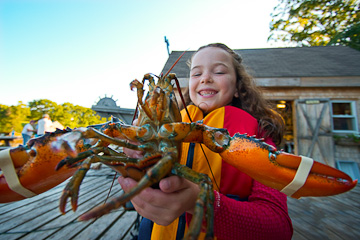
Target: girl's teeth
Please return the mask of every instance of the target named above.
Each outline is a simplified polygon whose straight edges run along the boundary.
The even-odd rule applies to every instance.
[[[209,91],[203,91],[199,93],[201,94],[200,95],[204,96],[213,95],[217,92]]]

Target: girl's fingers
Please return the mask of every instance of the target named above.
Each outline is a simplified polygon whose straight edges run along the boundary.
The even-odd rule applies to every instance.
[[[136,158],[138,159],[143,157],[144,153],[141,151],[139,151],[127,148],[126,149],[124,146],[123,151],[128,157],[132,158]],[[128,142],[134,144],[139,144],[139,143],[131,141]]]
[[[141,151],[134,150],[127,148],[123,148],[123,152],[129,157],[132,158],[136,158],[138,159],[143,157],[143,152]]]
[[[171,223],[175,219],[185,212],[193,213],[197,197],[200,190],[198,185],[180,177],[176,176],[171,176],[160,181],[160,189],[147,188],[140,192],[140,193],[133,197],[131,201],[139,214],[161,225],[166,225]],[[124,191],[127,192],[131,189],[136,186],[137,182],[130,178],[119,177],[118,180]]]
[[[177,212],[172,210],[170,206],[165,194],[158,189],[146,188],[140,193],[134,197],[131,201],[134,207],[138,213],[144,217],[149,219],[161,225],[168,225],[179,216]],[[124,191],[127,192],[136,185],[136,181],[130,178],[119,177],[118,180]]]
[[[148,188],[147,188],[138,193],[137,195],[133,197],[132,201],[136,202],[139,207],[144,208],[149,207],[146,205],[152,206],[158,208],[156,207],[166,208],[169,204],[166,199],[170,196],[167,194],[158,189]],[[118,178],[119,182],[124,191],[127,192],[131,189],[136,186],[137,182],[134,180],[130,178],[123,178],[122,176]]]
[[[188,182],[183,178],[176,176],[171,176],[161,180],[159,184],[160,188],[163,192],[170,193],[178,191],[188,187]]]

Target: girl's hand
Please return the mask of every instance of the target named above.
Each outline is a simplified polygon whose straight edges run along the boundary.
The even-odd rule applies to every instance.
[[[200,191],[198,185],[178,176],[171,176],[161,180],[159,184],[160,189],[146,188],[131,200],[137,212],[144,217],[147,218],[160,225],[166,226],[170,224],[184,212],[193,213],[197,197]],[[127,192],[137,184],[137,182],[130,178],[125,178],[121,176],[117,179],[124,191]]]
[[[131,158],[135,158],[139,159],[143,157],[143,152],[141,151],[134,150],[127,148],[126,149],[124,146],[123,151],[127,156]],[[136,142],[128,141],[133,144],[137,144]]]

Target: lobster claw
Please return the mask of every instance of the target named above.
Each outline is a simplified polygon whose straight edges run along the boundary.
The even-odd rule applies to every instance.
[[[258,139],[241,134],[237,134],[231,138],[230,143],[220,154],[225,161],[234,166],[241,171],[247,174],[254,179],[270,187],[277,189],[294,198],[298,198],[308,196],[329,196],[343,193],[350,190],[356,186],[358,180],[352,180],[350,176],[343,172],[327,165],[315,161],[310,158],[298,156],[281,151],[277,151],[273,146],[269,145]]]
[[[71,168],[66,166],[57,171],[55,168],[60,161],[68,156],[67,152],[63,151],[58,151],[55,155],[51,146],[58,136],[64,135],[71,131],[71,129],[59,130],[59,129],[52,133],[47,133],[43,136],[31,139],[25,146],[21,145],[17,147],[1,151],[0,154],[0,167],[3,172],[0,176],[0,203],[16,201],[31,197],[40,194],[61,183],[74,174],[78,167]],[[77,151],[81,152],[85,151],[87,147],[82,143],[77,144],[76,147]]]
[[[329,196],[339,194],[350,190],[356,186],[358,180],[353,180],[350,176],[343,172],[330,166],[324,164],[313,160],[313,159],[301,156],[292,155],[284,152],[280,152],[275,161],[282,167],[292,170],[292,176],[295,173],[293,180],[280,191],[294,198],[299,198],[303,196]]]

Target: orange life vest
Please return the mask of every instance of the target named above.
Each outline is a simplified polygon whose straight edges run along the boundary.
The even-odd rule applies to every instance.
[[[190,147],[190,143],[183,143],[182,148],[183,148],[180,163],[184,165],[187,165],[197,172],[204,173],[211,177],[213,183],[214,189],[224,194],[234,195],[241,199],[247,198],[250,195],[252,183],[252,179],[248,176],[222,160],[219,154],[213,152],[203,145],[206,156],[210,163],[210,164],[214,177],[213,179],[210,168],[198,143]],[[195,106],[191,105],[187,107],[193,122],[203,120],[203,123],[209,126],[219,128],[227,128],[231,136],[238,132],[241,133],[247,133],[250,135],[256,135],[258,126],[256,119],[246,112],[238,108],[230,106],[221,107],[211,112],[204,117],[202,111]],[[176,238],[180,222],[178,217],[174,222],[167,226],[161,226],[154,223],[151,236],[152,240],[166,239],[167,240],[175,240]],[[182,112],[182,122],[191,122],[184,109]],[[202,233],[199,239],[203,239],[206,234]],[[220,189],[216,189],[216,185],[214,183],[214,178]],[[187,229],[185,225],[185,233]]]

